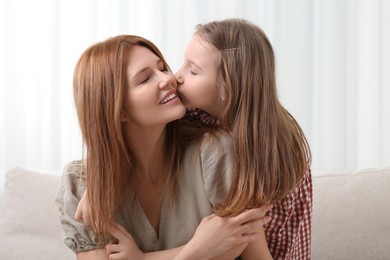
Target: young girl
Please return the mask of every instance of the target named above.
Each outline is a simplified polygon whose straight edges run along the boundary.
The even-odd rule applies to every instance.
[[[186,50],[184,63],[175,76],[180,84],[179,93],[182,101],[186,107],[201,109],[219,119],[220,127],[229,132],[234,146],[233,159],[233,174],[230,189],[217,211],[218,214],[223,216],[242,211],[245,205],[259,206],[265,203],[273,203],[274,206],[270,213],[272,220],[265,227],[266,239],[272,256],[276,259],[310,259],[312,195],[311,175],[309,167],[311,159],[309,146],[299,125],[288,111],[280,104],[277,94],[275,74],[275,59],[272,47],[264,32],[257,26],[247,21],[238,19],[221,20],[198,26]],[[256,241],[250,244],[245,253],[249,253],[251,248],[256,247]],[[192,111],[192,115],[199,117],[199,111]],[[207,116],[203,121],[210,121]],[[186,120],[192,122],[197,120]]]
[[[269,207],[248,210],[239,215],[226,218],[211,215],[223,198],[217,191],[216,186],[225,194],[229,185],[231,150],[229,137],[222,132],[204,137],[198,148],[195,144],[187,145],[181,142],[178,120],[185,114],[185,108],[178,98],[175,80],[159,50],[150,42],[140,37],[124,35],[115,37],[89,47],[83,54],[76,65],[74,76],[74,98],[85,149],[85,160],[71,162],[66,166],[56,200],[59,210],[66,245],[77,253],[77,259],[108,259],[108,254],[117,253],[119,245],[109,244],[106,252],[104,248],[111,239],[110,233],[115,233],[122,226],[133,235],[138,245],[146,252],[185,246],[161,252],[157,255],[153,253],[144,256],[159,259],[170,259],[174,257],[190,259],[213,258],[238,245],[246,244],[260,237],[265,245],[265,239],[261,229],[268,220],[264,216]],[[76,208],[87,186],[92,229],[74,220]],[[221,255],[222,259],[231,258],[239,254],[235,251]],[[116,259],[117,255],[111,255],[110,259]]]

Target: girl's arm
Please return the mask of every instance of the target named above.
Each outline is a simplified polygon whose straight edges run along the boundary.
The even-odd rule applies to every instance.
[[[214,214],[204,218],[198,227],[193,238],[189,241],[187,245],[172,249],[148,253],[144,253],[140,250],[131,236],[123,227],[117,224],[112,227],[111,234],[120,242],[117,244],[110,244],[106,246],[108,254],[117,257],[119,253],[119,258],[109,258],[112,259],[173,259],[176,255],[176,259],[233,259],[241,254],[248,243],[253,241],[262,247],[252,246],[244,252],[250,260],[252,255],[259,255],[259,251],[263,252],[264,245],[268,251],[262,226],[268,222],[270,218],[265,216],[266,212],[272,208],[271,204],[257,209],[252,209],[233,217],[220,218]],[[75,218],[89,225],[89,206],[86,197],[86,193],[84,193],[77,208]],[[78,259],[108,259],[103,250],[95,250],[78,254]],[[123,255],[129,258],[125,258],[121,255]]]
[[[203,219],[196,231],[193,238],[186,244],[176,259],[207,259],[219,257],[215,259],[233,259],[239,256],[245,248],[247,244],[255,240],[264,231],[260,228],[271,219],[264,214],[273,207],[268,205],[261,208],[248,210],[234,217],[219,217],[213,214]]]
[[[259,227],[263,226],[270,219],[265,217],[266,210],[262,208],[258,209],[252,209],[234,217],[219,217],[214,214],[204,218],[198,227],[193,237],[185,246],[163,251],[144,253],[139,249],[131,235],[120,224],[116,223],[111,227],[110,233],[117,239],[117,243],[111,243],[106,246],[107,252],[110,256],[110,259],[174,259],[178,260],[183,259],[189,260],[192,259],[233,259],[239,256],[244,249],[246,245],[257,238],[260,231]]]
[[[259,232],[259,236],[253,241],[248,244],[241,255],[241,259],[244,260],[269,260],[273,259],[269,251],[263,227],[260,227],[261,231]]]
[[[105,249],[97,249],[99,250],[94,250],[83,252],[77,253],[77,260],[108,260],[109,258],[107,254]]]

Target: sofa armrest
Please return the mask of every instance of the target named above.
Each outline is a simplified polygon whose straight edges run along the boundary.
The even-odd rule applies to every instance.
[[[7,173],[5,185],[2,198],[0,213],[0,259],[75,259],[73,252],[64,245],[61,236],[61,227],[56,206],[54,202],[61,176],[44,174],[24,170],[19,168],[15,168]]]
[[[390,250],[390,169],[382,170],[370,170],[358,172],[351,174],[344,174],[321,176],[313,178],[313,216],[312,239],[312,259],[388,259]]]

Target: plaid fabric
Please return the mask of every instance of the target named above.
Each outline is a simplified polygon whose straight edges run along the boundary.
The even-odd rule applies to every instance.
[[[311,232],[312,210],[312,178],[310,169],[309,168],[304,177],[300,182],[298,186],[293,193],[278,203],[274,205],[270,212],[271,220],[265,227],[265,232],[266,238],[270,252],[274,259],[311,259]]]
[[[302,179],[293,193],[274,205],[272,209],[269,213],[271,220],[264,228],[267,242],[270,252],[274,259],[282,259],[305,260],[311,258],[311,238],[312,204],[312,178],[310,169],[308,169],[305,175]],[[184,118],[185,122],[194,126],[205,126],[203,125],[218,127],[220,126],[220,121],[209,114],[199,109],[190,109]]]
[[[202,110],[195,108],[194,108],[187,110],[187,111],[183,119],[187,124],[198,127],[205,126],[219,127],[220,125],[220,120],[212,116],[206,112]]]

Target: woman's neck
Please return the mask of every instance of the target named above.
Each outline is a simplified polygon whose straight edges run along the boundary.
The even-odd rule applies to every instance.
[[[144,127],[146,128],[126,127],[125,130],[125,135],[126,141],[134,156],[136,161],[135,169],[140,178],[144,179],[145,181],[149,180],[151,184],[152,183],[156,183],[161,181],[163,172],[162,170],[164,161],[164,145],[165,141],[166,127]]]

